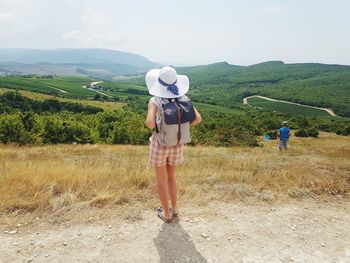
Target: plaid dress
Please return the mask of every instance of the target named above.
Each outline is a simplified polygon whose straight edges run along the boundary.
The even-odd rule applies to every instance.
[[[175,166],[180,165],[183,161],[183,149],[184,145],[182,144],[177,145],[173,146],[164,146],[159,144],[156,137],[156,134],[153,134],[150,138],[150,146],[149,163],[151,166],[155,166],[159,167],[168,165]]]

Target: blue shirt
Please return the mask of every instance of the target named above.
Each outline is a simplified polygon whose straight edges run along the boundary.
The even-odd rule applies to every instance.
[[[288,127],[283,127],[279,129],[280,133],[280,141],[287,141],[289,140],[289,136],[290,130]]]

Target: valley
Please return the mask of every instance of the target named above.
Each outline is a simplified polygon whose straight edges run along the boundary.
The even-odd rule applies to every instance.
[[[0,120],[0,125],[6,134],[0,137],[0,142],[45,143],[102,143],[147,144],[147,137],[150,133],[143,124],[150,96],[145,85],[144,74],[150,67],[159,66],[141,56],[105,50],[68,50],[44,51],[27,50],[22,57],[16,55],[17,50],[4,55],[8,59],[17,59],[14,63],[32,63],[33,67],[39,62],[42,68],[50,68],[47,63],[79,63],[85,67],[89,65],[95,69],[95,73],[104,71],[107,64],[110,76],[92,74],[78,77],[69,75],[61,76],[53,71],[51,75],[39,75],[22,74],[0,77],[0,90],[2,94],[0,100],[0,110],[3,114]],[[206,65],[176,68],[179,74],[185,74],[189,77],[191,85],[188,95],[206,120],[202,125],[193,129],[192,136],[192,145],[239,146],[257,147],[261,136],[272,133],[278,129],[283,120],[288,120],[293,129],[331,132],[345,136],[350,134],[350,66],[308,63],[286,64],[280,61],[270,61],[248,66],[238,66],[223,62]],[[133,66],[139,65],[140,70],[130,74],[119,75],[116,64],[118,61]],[[68,125],[69,129],[62,129],[67,134],[60,136],[54,133],[50,128],[52,120],[57,125],[56,130],[61,130],[59,125]],[[252,107],[243,106],[241,101],[247,101]],[[37,54],[35,60],[29,54]],[[9,127],[16,124],[20,127]],[[21,95],[11,94],[11,91]],[[27,118],[31,120],[29,124]]]

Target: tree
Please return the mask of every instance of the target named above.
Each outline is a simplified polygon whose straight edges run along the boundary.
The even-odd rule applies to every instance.
[[[100,100],[101,98],[101,96],[98,92],[96,95],[95,93],[94,100]]]
[[[16,114],[6,115],[0,117],[0,142],[3,143],[8,143],[12,142],[19,143],[24,143],[28,140],[28,135],[22,122],[21,117],[19,113]]]

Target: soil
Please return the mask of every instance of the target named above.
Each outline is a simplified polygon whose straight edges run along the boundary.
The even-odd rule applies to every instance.
[[[34,218],[32,214],[16,215],[2,215],[0,227],[0,262],[221,262],[350,262],[350,201],[342,199],[329,201],[310,199],[304,199],[297,201],[291,200],[283,202],[266,203],[262,202],[212,202],[204,206],[193,208],[188,206],[181,207],[179,219],[168,225],[157,218],[155,210],[140,206],[126,207],[122,210],[115,208],[87,208],[77,212],[58,213]]]

